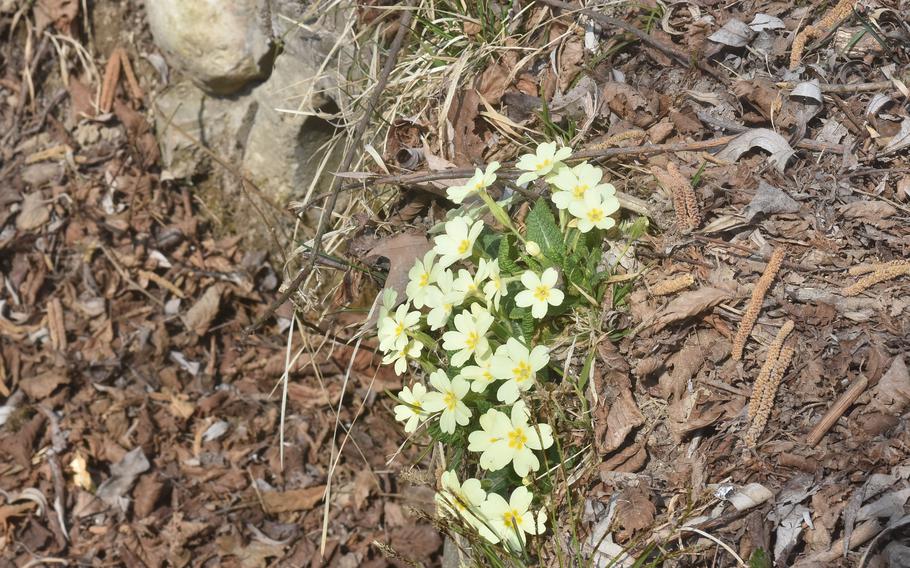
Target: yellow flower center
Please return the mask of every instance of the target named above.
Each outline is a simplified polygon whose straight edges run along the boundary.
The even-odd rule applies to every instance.
[[[536,169],[539,171],[539,170],[543,170],[551,166],[553,161],[549,158],[547,158],[537,163]]]
[[[513,449],[522,450],[527,442],[528,439],[523,428],[518,427],[508,433],[508,446]]]
[[[458,399],[455,394],[451,391],[447,391],[444,396],[444,403],[449,411],[454,411],[458,403]]]
[[[580,184],[575,186],[572,193],[574,197],[579,199],[584,197],[585,194],[589,187],[587,184]]]
[[[395,328],[394,333],[394,335],[396,338],[401,336],[404,332],[405,328],[405,326],[403,322],[399,322]]]
[[[420,277],[419,281],[419,285],[420,287],[424,287],[428,285],[430,276],[429,272],[423,272]]]
[[[460,242],[458,247],[457,250],[459,254],[464,254],[468,251],[470,247],[470,243],[469,240],[465,239]]]
[[[520,520],[520,515],[519,511],[513,508],[503,513],[502,517],[503,523],[506,528],[510,530],[516,530],[519,524]]]
[[[596,223],[604,219],[604,213],[602,209],[598,208],[591,208],[587,213],[587,219],[593,223]]]
[[[479,340],[479,337],[476,331],[472,331],[467,334],[465,341],[466,347],[471,350],[475,349]]]
[[[419,414],[423,412],[422,404],[418,401],[414,401],[412,404],[412,410],[415,414]]]
[[[512,369],[513,377],[517,383],[521,383],[527,380],[531,377],[531,368],[527,361],[521,361]]]
[[[475,191],[479,191],[484,188],[484,184],[482,180],[474,183],[473,189]]]
[[[542,284],[541,284],[536,287],[533,295],[537,300],[542,301],[546,301],[550,295],[550,287]]]

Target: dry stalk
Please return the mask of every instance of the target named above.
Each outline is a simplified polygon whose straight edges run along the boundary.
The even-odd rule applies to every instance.
[[[818,423],[812,430],[807,437],[807,442],[810,447],[817,445],[827,432],[852,405],[866,389],[869,383],[868,377],[860,376],[852,382],[845,392],[839,397]]]
[[[770,345],[768,349],[765,361],[754,384],[753,391],[750,401],[748,411],[748,416],[751,421],[759,413],[771,380],[777,365],[785,340],[792,331],[795,323],[791,320],[787,320],[779,330],[774,340]]]
[[[792,43],[789,69],[793,70],[797,68],[801,60],[806,43],[811,39],[822,37],[833,29],[843,20],[851,14],[855,0],[840,0],[837,5],[830,9],[816,25],[809,25],[797,34]]]
[[[121,66],[125,77],[127,81],[127,85],[129,89],[130,97],[135,101],[140,103],[143,99],[143,92],[135,75],[128,57],[127,51],[122,47],[115,50],[119,53],[121,60]]]
[[[872,271],[852,285],[843,289],[842,293],[846,296],[855,296],[878,283],[894,279],[902,275],[910,275],[910,261],[904,260],[899,260],[872,266]]]
[[[747,340],[758,318],[764,298],[776,276],[786,255],[786,246],[781,246],[774,249],[766,267],[756,284],[733,341],[731,356],[733,360],[740,360]]]
[[[664,280],[660,282],[651,288],[651,293],[655,296],[661,296],[673,294],[682,290],[692,285],[695,281],[694,277],[690,274],[687,273],[676,277]]]
[[[122,60],[119,52],[115,50],[110,56],[106,64],[99,104],[99,110],[102,114],[109,113],[113,106],[116,88],[118,82]]]
[[[787,345],[780,353],[779,357],[774,364],[764,390],[761,394],[761,399],[749,429],[745,436],[745,442],[748,447],[754,447],[765,428],[769,419],[777,391],[783,376],[793,357],[795,350],[792,345]],[[753,393],[753,402],[756,397]]]

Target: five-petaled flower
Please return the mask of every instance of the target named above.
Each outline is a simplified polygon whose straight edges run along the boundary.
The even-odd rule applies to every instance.
[[[548,349],[544,346],[539,345],[530,350],[515,338],[509,338],[506,343],[498,348],[491,361],[490,370],[493,377],[507,379],[500,386],[497,392],[497,398],[508,405],[514,402],[519,398],[521,392],[527,391],[533,387],[536,382],[536,373],[547,365],[549,361]]]
[[[618,200],[612,196],[606,197],[599,191],[589,191],[581,201],[574,201],[569,204],[569,211],[577,220],[578,231],[586,233],[594,228],[603,229],[609,229],[615,225],[615,221],[611,216],[619,207]]]
[[[602,170],[587,163],[581,163],[576,166],[561,168],[549,181],[559,190],[553,193],[551,199],[558,209],[568,209],[571,203],[582,201],[592,188],[598,185],[602,177]]]
[[[426,306],[430,308],[427,318],[427,323],[430,329],[435,331],[445,326],[448,322],[454,307],[461,304],[465,298],[464,293],[455,288],[453,271],[447,269],[440,273],[435,286],[431,286],[427,293]]]
[[[524,402],[519,400],[512,407],[510,416],[496,409],[489,410],[479,418],[481,429],[470,433],[468,451],[482,452],[479,462],[481,468],[493,471],[501,469],[511,462],[515,473],[520,477],[524,477],[531,471],[538,471],[540,463],[533,450],[545,450],[553,444],[552,429],[548,424],[529,425],[530,414]]]
[[[572,151],[570,148],[562,147],[558,149],[555,142],[541,143],[537,148],[535,154],[526,154],[521,156],[516,164],[517,168],[526,171],[517,179],[516,184],[521,185],[539,178],[548,176],[552,171],[557,171],[565,165],[561,162],[571,155]]]
[[[428,412],[441,412],[440,421],[440,428],[443,433],[454,433],[456,424],[463,426],[467,425],[472,415],[471,411],[462,401],[470,388],[469,383],[459,375],[450,380],[445,371],[437,370],[432,373],[429,379],[430,383],[436,390],[426,394],[423,401],[423,408]]]
[[[467,259],[472,255],[474,244],[483,228],[483,221],[477,221],[471,224],[471,219],[465,215],[446,222],[444,226],[445,233],[434,238],[434,249],[440,256],[438,263],[442,268],[447,268],[459,260]]]
[[[485,357],[489,351],[489,344],[486,334],[494,320],[493,316],[479,304],[475,303],[471,305],[470,313],[464,312],[456,315],[454,319],[455,331],[449,331],[443,334],[443,349],[452,353],[450,361],[453,366],[460,367],[472,356],[479,357]]]
[[[454,471],[444,471],[441,476],[441,489],[436,495],[436,503],[439,511],[446,515],[462,519],[479,530],[482,534],[487,533],[486,537],[493,541],[495,537],[480,519],[482,516],[481,507],[487,499],[487,494],[482,488],[481,483],[478,479],[472,478],[466,479],[463,483],[459,482],[457,475]]]
[[[405,347],[409,341],[408,332],[413,330],[419,322],[420,312],[414,311],[408,311],[409,307],[407,303],[398,306],[394,313],[391,314],[380,321],[377,335],[380,341],[379,349],[383,351],[388,352],[401,349]]]
[[[495,379],[493,375],[491,365],[492,361],[492,357],[475,357],[476,365],[465,366],[460,373],[463,377],[471,382],[471,391],[479,393],[484,392],[487,386],[492,383]]]
[[[550,305],[555,306],[560,306],[564,298],[564,293],[555,287],[558,279],[558,272],[552,267],[547,269],[539,276],[532,271],[525,271],[521,277],[521,281],[526,289],[518,293],[515,298],[516,305],[520,307],[530,307],[533,318],[541,319],[545,316]]]
[[[423,346],[420,342],[412,340],[406,344],[404,348],[390,352],[383,357],[382,364],[393,364],[396,375],[400,375],[407,369],[408,360],[419,358]]]
[[[450,200],[457,204],[461,204],[465,198],[470,195],[477,194],[484,190],[495,182],[497,177],[495,173],[500,167],[499,162],[494,161],[487,165],[486,169],[483,171],[477,168],[474,175],[465,185],[459,186],[452,186],[447,189],[447,195]]]
[[[432,285],[438,280],[439,276],[443,271],[443,267],[438,264],[432,264],[437,252],[430,250],[425,255],[422,260],[418,259],[408,273],[409,282],[406,288],[406,293],[415,308],[422,308],[427,302],[427,295]]]
[[[527,488],[522,486],[515,489],[507,502],[502,496],[491,492],[482,505],[481,510],[499,537],[503,541],[513,550],[517,551],[521,549],[525,541],[525,533],[533,535],[540,534],[545,530],[545,514],[542,508],[536,515],[529,510],[534,496]]]
[[[414,384],[413,389],[406,386],[398,393],[398,398],[403,404],[396,405],[394,409],[396,421],[400,421],[405,422],[404,432],[411,433],[415,431],[420,422],[426,419],[429,415],[423,407],[424,400],[427,394],[427,390],[423,384],[418,382]]]

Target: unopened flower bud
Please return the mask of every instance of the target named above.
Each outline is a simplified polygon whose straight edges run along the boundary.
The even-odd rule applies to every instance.
[[[526,252],[532,257],[536,257],[541,254],[541,250],[539,246],[536,242],[532,241],[527,241],[525,245]]]

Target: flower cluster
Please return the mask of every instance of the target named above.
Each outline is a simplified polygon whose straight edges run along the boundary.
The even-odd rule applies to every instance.
[[[539,243],[534,242],[530,220],[523,234],[510,223],[505,202],[495,202],[487,191],[497,180],[498,162],[478,170],[465,185],[448,188],[448,197],[458,204],[476,196],[506,231],[494,231],[484,225],[476,211],[453,216],[443,224],[431,250],[413,263],[401,305],[393,292],[383,295],[376,332],[384,363],[392,365],[398,375],[417,368],[426,381],[417,380],[396,394],[395,417],[410,435],[424,425],[433,437],[464,445],[466,469],[476,468],[476,476],[460,483],[454,470],[443,473],[437,500],[441,512],[462,520],[489,541],[515,549],[523,547],[526,535],[544,531],[544,511],[531,512],[535,496],[527,487],[541,469],[554,442],[552,426],[536,421],[529,405],[535,388],[559,372],[550,368],[550,351],[539,331],[567,311],[566,300],[580,297],[567,283],[571,268],[583,265],[577,260],[570,268],[556,260],[555,247],[577,242],[583,233],[612,227],[618,206],[613,186],[602,182],[602,171],[586,163],[571,167],[563,163],[572,151],[547,142],[518,160],[519,185],[542,177],[550,186],[552,199],[536,204],[547,210],[538,222]],[[501,471],[512,480],[514,489],[506,496],[492,490],[488,474]],[[555,207],[562,222],[557,226],[550,207]],[[590,276],[574,276],[574,284]]]

